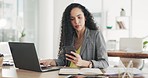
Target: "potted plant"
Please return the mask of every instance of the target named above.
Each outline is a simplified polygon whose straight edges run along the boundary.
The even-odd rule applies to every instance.
[[[25,33],[25,29],[23,29],[21,33],[21,35],[19,39],[20,42],[23,42],[26,35]]]
[[[148,42],[148,41],[144,41],[143,44],[144,51],[146,51],[147,46]]]

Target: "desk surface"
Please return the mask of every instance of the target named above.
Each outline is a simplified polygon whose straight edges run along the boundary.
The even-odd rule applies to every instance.
[[[67,76],[58,75],[58,71],[59,73],[58,69],[57,71],[43,72],[37,72],[25,70],[19,69],[14,68],[16,67],[2,67],[4,68],[0,69],[0,78],[6,78],[4,77],[11,78],[67,78]],[[136,78],[148,78],[148,73],[146,72],[142,74],[144,75],[141,77],[133,77]],[[119,78],[117,77],[108,77],[111,78]],[[108,78],[107,76],[106,78]]]
[[[14,68],[16,67],[8,67],[7,66],[3,67],[0,71],[0,78],[3,77],[14,78],[64,78],[62,77],[63,76],[59,77],[58,72],[58,71],[44,72],[37,72],[25,70],[19,69]]]
[[[145,59],[143,58],[148,58],[148,53],[138,52],[132,52],[118,51],[108,51],[108,56],[113,57],[118,57],[131,58],[140,58]]]

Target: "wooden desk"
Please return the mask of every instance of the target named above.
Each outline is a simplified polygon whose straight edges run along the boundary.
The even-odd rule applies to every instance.
[[[131,58],[139,58],[143,59],[148,58],[148,53],[136,52],[138,53],[134,52],[130,52],[120,51],[108,51],[107,54],[108,52],[108,56],[113,57],[118,57]]]
[[[37,72],[25,70],[19,69],[14,68],[16,67],[3,67],[3,69],[0,69],[0,78],[67,78],[67,76],[58,75],[58,71],[59,73],[58,69],[57,71],[43,72]],[[133,77],[136,78],[148,78],[148,73],[146,72],[145,72],[142,77]],[[108,78],[119,78],[114,76],[108,76],[110,77],[105,77]]]
[[[61,75],[61,77],[58,75],[58,71],[44,72],[37,72],[25,70],[19,69],[14,68],[16,67],[9,67],[5,66],[7,67],[3,67],[3,69],[0,69],[0,78],[4,78],[2,77],[6,78],[4,77],[10,78],[63,78]]]

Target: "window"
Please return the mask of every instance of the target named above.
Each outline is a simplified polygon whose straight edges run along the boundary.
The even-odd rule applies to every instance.
[[[17,10],[17,0],[0,0],[0,42],[11,41],[16,41],[17,39],[17,31],[16,26],[17,28],[16,24]]]

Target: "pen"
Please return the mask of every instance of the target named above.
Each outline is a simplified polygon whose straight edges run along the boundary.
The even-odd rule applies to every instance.
[[[72,76],[73,75],[70,75],[66,76],[66,78],[68,78]]]

